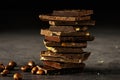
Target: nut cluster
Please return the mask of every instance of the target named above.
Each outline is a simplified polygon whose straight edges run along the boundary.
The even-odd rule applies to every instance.
[[[21,69],[20,67],[21,71],[26,72],[31,72],[33,74],[41,75],[45,74],[44,71],[44,70],[38,68],[34,61],[29,61],[26,65],[22,66],[21,65]]]
[[[20,70],[24,72],[31,72],[33,74],[41,75],[45,74],[44,70],[43,70],[39,68],[38,67],[35,63],[34,61],[30,61],[25,65],[20,67]],[[15,69],[14,68],[18,65],[17,64],[15,61],[11,61],[6,65],[5,65],[2,63],[0,63],[0,76],[4,77],[8,75],[6,74],[10,74],[11,71]],[[22,80],[23,77],[21,76],[23,75],[17,72],[13,74],[13,80]]]
[[[12,69],[13,71],[15,66],[16,68],[17,64],[17,63],[13,61],[11,61],[6,65],[5,65],[1,63],[0,64],[0,75],[3,76],[7,76],[7,74],[9,74]]]

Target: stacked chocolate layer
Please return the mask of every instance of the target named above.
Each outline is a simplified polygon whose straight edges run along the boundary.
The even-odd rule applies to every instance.
[[[43,63],[46,66],[51,67],[58,71],[59,70],[68,70],[68,72],[71,68],[72,70],[76,69],[78,70],[74,70],[78,72],[79,70],[81,71],[85,67],[85,63],[82,63],[86,60],[87,60],[90,55],[91,52],[84,51],[83,49],[87,47],[87,41],[92,41],[94,40],[94,36],[92,36],[88,29],[90,27],[95,25],[95,21],[91,19],[91,15],[93,14],[93,10],[54,10],[53,13],[45,15],[39,15],[40,20],[44,21],[48,21],[50,26],[48,27],[50,28],[42,29],[40,30],[40,34],[45,36],[43,37],[45,37],[43,41],[45,46],[47,49],[47,51],[41,51],[40,55],[40,59]]]

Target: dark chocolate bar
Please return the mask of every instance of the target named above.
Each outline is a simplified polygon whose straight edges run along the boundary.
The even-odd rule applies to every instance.
[[[90,53],[84,52],[81,54],[71,54],[73,53],[67,54],[63,54],[57,53],[59,54],[53,53],[42,51],[40,55],[40,60],[45,61],[47,60],[48,61],[63,62],[66,63],[81,63],[86,60],[87,60],[90,55]]]
[[[93,20],[88,20],[84,21],[49,21],[49,25],[54,26],[94,26],[95,25],[95,21]]]
[[[73,27],[75,26],[50,26],[49,29],[50,31],[55,32],[68,33],[74,32],[78,32],[82,31],[82,32],[85,31],[86,28],[83,26],[79,27],[81,26]],[[84,29],[85,30],[83,30],[83,29]]]
[[[36,66],[39,68],[37,69],[44,70],[46,75],[48,74],[51,75],[58,75],[56,74],[60,75],[67,74],[79,73],[83,72],[84,68],[85,68],[85,64],[82,64],[84,65],[78,68],[71,68],[57,69],[49,66],[43,65]]]
[[[72,32],[76,32],[76,31],[75,27],[71,26],[50,26],[49,29],[50,31],[57,32],[65,32],[63,33],[67,32],[66,33]]]
[[[88,41],[93,41],[94,40],[94,36],[86,36],[72,37],[68,37],[54,36],[45,36],[45,39],[49,41],[62,42],[75,42]]]
[[[79,42],[80,43],[74,42],[57,42],[51,41],[43,40],[45,46],[52,47],[73,47],[73,48],[77,47],[86,48],[87,46],[87,41]]]
[[[41,51],[40,56],[45,57],[53,57],[67,59],[71,59],[69,60],[73,59],[74,61],[74,59],[79,60],[80,59],[85,60],[90,56],[90,52],[81,52],[83,53],[79,52],[78,54],[70,53],[66,54],[54,52],[48,50],[46,51]]]
[[[84,66],[84,63],[65,63],[59,62],[47,61],[42,61],[44,65],[45,65],[59,69],[68,68],[79,68]]]
[[[52,15],[61,16],[84,16],[93,14],[93,10],[54,10],[52,14]]]
[[[50,21],[54,20],[61,21],[76,21],[89,20],[91,19],[91,16],[87,16],[79,17],[67,17],[63,16],[65,17],[59,16],[47,15],[39,15],[39,18],[44,21]]]
[[[68,63],[82,63],[83,61],[83,59],[66,59],[68,58],[64,59],[59,57],[57,58],[58,57],[53,57],[43,56],[45,57],[41,56],[40,59],[42,61],[46,60],[49,61],[61,62]]]
[[[65,47],[52,47],[44,46],[48,49],[47,50],[53,51],[52,52],[65,53],[80,53],[81,52],[82,54],[83,50],[83,49],[78,47],[78,48]]]
[[[78,31],[80,32],[76,31],[71,32],[73,31],[64,31],[65,27],[63,30],[63,31],[60,32],[59,30],[53,31],[48,30],[50,29],[41,29],[41,34],[40,32],[41,35],[50,36],[90,36],[90,32],[86,31]],[[59,26],[58,29],[60,28]],[[57,29],[57,28],[56,27],[56,29]],[[76,29],[77,29],[77,28],[76,27]]]

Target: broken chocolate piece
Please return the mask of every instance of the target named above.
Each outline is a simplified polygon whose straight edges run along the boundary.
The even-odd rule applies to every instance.
[[[84,63],[65,63],[59,62],[47,61],[43,61],[43,64],[48,66],[53,67],[58,69],[69,68],[80,68],[84,66]]]
[[[87,16],[79,17],[68,17],[64,16],[63,18],[63,16],[59,16],[47,15],[39,15],[39,18],[44,21],[59,20],[57,21],[76,21],[89,20],[91,19],[91,16]]]
[[[45,39],[49,41],[62,42],[75,42],[88,41],[93,41],[94,40],[94,36],[87,36],[73,37],[68,37],[54,36],[45,36]]]
[[[67,47],[68,48],[64,47],[51,47],[45,46],[47,49],[53,52],[58,52],[58,53],[62,52],[63,53],[82,53],[83,51],[83,49],[78,47],[79,48],[75,48]]]
[[[87,46],[87,42],[86,41],[77,43],[78,42],[57,42],[51,41],[43,40],[45,46],[52,47],[71,47],[76,48],[74,47],[78,48],[76,47],[86,48]]]
[[[71,53],[66,54],[54,52],[48,50],[46,51],[41,51],[40,55],[43,56],[54,57],[58,57],[72,59],[73,57],[73,59],[77,58],[75,59],[81,59],[81,57],[84,61],[85,60],[84,57],[86,58],[89,57],[90,53],[91,52],[84,52],[80,53],[80,52],[77,54],[71,52]]]
[[[50,60],[48,61],[52,60],[50,61],[64,62],[76,63],[80,63],[86,60],[87,60],[90,55],[90,52],[85,52],[76,54],[72,53],[65,54],[61,53],[57,53],[50,51],[42,51],[40,55],[41,58],[39,59],[44,60]]]
[[[52,14],[52,15],[59,16],[74,16],[72,17],[77,16],[85,16],[93,14],[93,10],[54,10]]]
[[[47,29],[41,29],[41,33],[40,33],[41,35],[45,35],[45,36],[66,36],[66,37],[72,37],[75,36],[75,37],[79,37],[79,36],[90,36],[90,32],[87,32],[87,31],[80,31],[80,32],[77,32],[78,31],[70,32],[70,31],[66,31],[66,32],[59,32],[59,27],[58,27],[58,31],[56,30],[56,32],[55,31],[51,31]],[[78,28],[75,28],[79,30]],[[63,30],[64,31],[64,29]],[[57,28],[56,28],[57,29]]]
[[[73,27],[78,26],[94,26],[95,25],[95,21],[93,20],[86,20],[84,21],[49,21],[49,25],[54,26],[75,26]]]
[[[45,72],[45,74],[53,75],[57,74],[55,75],[59,74],[57,75],[61,74],[62,76],[64,74],[68,74],[79,73],[83,72],[85,65],[85,64],[79,68],[70,68],[58,69],[48,66],[45,65],[41,66],[43,65],[38,66],[37,65],[38,69],[46,71]]]

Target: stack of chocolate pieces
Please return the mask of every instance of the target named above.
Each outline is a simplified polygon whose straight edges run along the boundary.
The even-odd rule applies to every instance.
[[[49,28],[41,29],[40,32],[41,35],[44,35],[44,39],[43,41],[45,46],[47,50],[45,51],[41,51],[40,56],[40,60],[43,62],[44,66],[47,66],[46,70],[52,71],[54,68],[54,71],[61,73],[64,72],[62,73],[69,72],[67,73],[74,72],[80,72],[84,69],[85,65],[84,61],[87,60],[91,53],[91,52],[84,51],[83,49],[87,47],[87,41],[93,41],[95,37],[91,35],[91,34],[88,30],[90,26],[94,26],[95,25],[95,21],[91,19],[91,15],[93,14],[93,10],[55,10],[50,14],[43,15],[39,15],[40,20],[44,21],[48,21],[49,25]],[[47,75],[47,72],[46,73]]]

